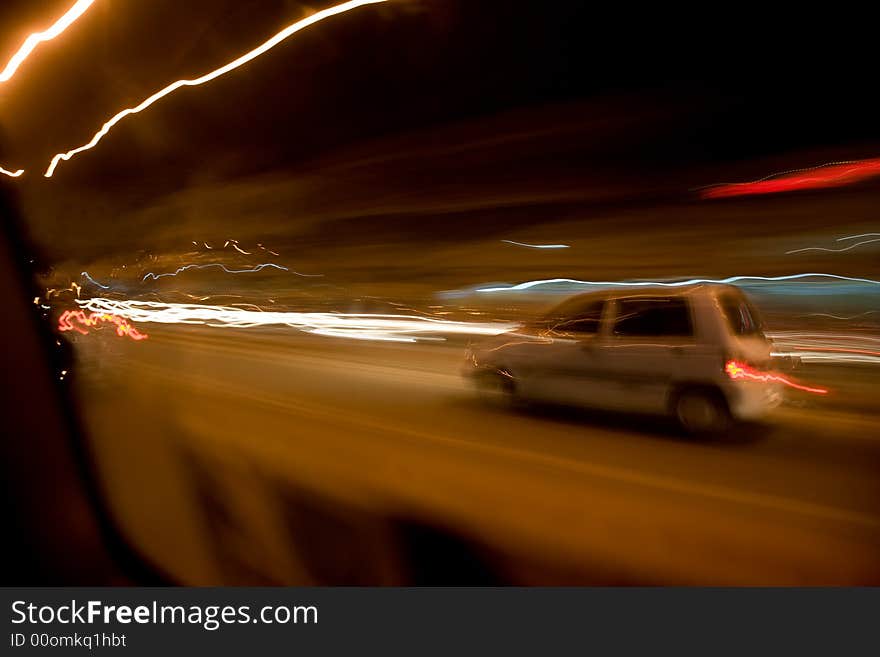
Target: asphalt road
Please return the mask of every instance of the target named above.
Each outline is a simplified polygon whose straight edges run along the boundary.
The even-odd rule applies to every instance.
[[[75,338],[80,361],[75,383],[99,472],[120,528],[140,553],[184,583],[381,583],[485,581],[536,584],[880,584],[880,435],[877,416],[827,399],[814,406],[783,408],[763,426],[743,428],[724,438],[707,442],[687,441],[661,420],[542,408],[510,410],[480,404],[458,375],[463,347],[444,343],[392,344],[309,336],[291,331],[144,325],[151,338],[137,343],[105,331]]]

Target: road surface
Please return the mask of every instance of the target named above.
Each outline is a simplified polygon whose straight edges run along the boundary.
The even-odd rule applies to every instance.
[[[390,344],[304,335],[289,329],[219,329],[148,324],[149,340],[134,342],[105,330],[75,337],[80,364],[75,384],[98,469],[116,520],[127,538],[145,557],[184,583],[337,583],[698,584],[880,584],[880,438],[876,415],[823,399],[820,406],[782,408],[765,426],[744,428],[723,439],[703,442],[686,441],[662,421],[546,408],[509,410],[480,404],[460,378],[461,343]]]

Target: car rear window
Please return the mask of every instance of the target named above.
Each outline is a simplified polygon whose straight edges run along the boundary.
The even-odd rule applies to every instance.
[[[618,315],[614,327],[614,334],[620,336],[693,336],[693,325],[687,300],[682,297],[632,297],[618,300]]]
[[[739,297],[732,295],[725,295],[720,300],[721,308],[731,330],[736,335],[758,335],[762,334],[761,322],[758,314],[751,306],[745,298]]]

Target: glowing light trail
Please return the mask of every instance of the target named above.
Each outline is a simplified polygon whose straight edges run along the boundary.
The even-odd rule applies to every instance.
[[[732,380],[745,379],[763,382],[777,382],[796,389],[816,394],[827,394],[829,390],[822,388],[810,387],[799,384],[781,375],[768,372],[761,372],[754,369],[745,364],[731,360],[726,363],[725,367],[725,371]]]
[[[76,301],[83,311],[120,316],[139,323],[196,324],[227,328],[249,328],[265,326],[286,326],[310,333],[328,336],[367,340],[406,342],[437,339],[437,335],[450,334],[473,335],[497,335],[514,328],[516,324],[461,322],[401,314],[369,314],[314,312],[293,312],[250,310],[238,307],[167,303],[146,301],[126,301],[103,298]]]
[[[0,173],[9,177],[15,178],[19,177],[24,173],[24,169],[19,169],[15,171],[8,170],[0,165]]]
[[[19,49],[10,59],[0,74],[0,82],[5,82],[11,79],[20,66],[40,43],[54,39],[63,32],[74,22],[93,4],[94,0],[79,0],[47,30],[29,35]]]
[[[147,339],[147,335],[140,332],[123,317],[109,313],[99,312],[93,312],[87,315],[84,311],[65,310],[59,318],[58,330],[62,332],[75,331],[84,335],[90,333],[86,327],[94,327],[101,323],[107,323],[115,325],[117,335],[121,337],[126,336],[136,341]]]
[[[523,243],[511,240],[503,239],[499,241],[506,243],[517,246],[536,249],[559,249],[570,248],[570,245],[562,244],[535,244]]]
[[[792,250],[785,252],[787,254],[792,254],[810,251],[817,251],[837,253],[848,251],[863,245],[878,242],[880,242],[880,237],[876,238],[857,242],[843,248],[838,249],[834,249],[822,247],[809,247]],[[840,241],[847,238],[840,238],[842,239],[837,241]]]
[[[712,186],[701,192],[701,197],[706,199],[788,192],[801,190],[834,187],[853,183],[880,175],[880,158],[846,162],[836,162],[811,168],[776,174],[750,182],[723,184]]]
[[[56,154],[52,159],[44,175],[51,178],[61,160],[67,161],[77,154],[95,147],[110,130],[123,119],[146,109],[162,98],[181,88],[201,85],[220,77],[262,55],[299,31],[332,16],[346,12],[365,5],[381,3],[387,0],[352,0],[318,12],[286,27],[261,45],[219,68],[192,80],[185,79],[176,81],[150,96],[134,107],[122,110],[107,121],[88,143],[63,153]]]
[[[286,267],[272,263],[264,263],[248,269],[230,269],[221,263],[211,263],[207,264],[192,264],[183,266],[172,272],[157,274],[151,272],[146,274],[142,279],[143,282],[150,278],[157,281],[159,278],[176,276],[185,271],[192,269],[205,269],[215,267],[220,268],[227,273],[233,274],[248,273],[255,273],[267,268],[273,268],[287,272],[291,271]],[[296,272],[290,272],[304,277],[323,276],[319,274],[303,274]]]
[[[93,284],[103,289],[109,289],[110,286],[101,284],[94,279],[85,271],[81,272],[81,276],[86,279]]]
[[[880,237],[880,233],[863,233],[865,234],[860,234],[841,237],[836,239],[839,241],[843,241],[853,239],[857,239],[865,237]]]
[[[843,276],[825,273],[802,273],[796,274],[770,277],[741,275],[720,279],[698,278],[674,282],[640,281],[633,282],[627,281],[589,281],[566,278],[545,279],[526,282],[511,286],[479,288],[474,291],[485,293],[519,291],[539,286],[557,283],[568,283],[577,285],[601,287],[667,287],[674,288],[703,283],[714,284],[733,284],[749,281],[774,282],[796,280],[811,278],[821,278],[880,285],[880,280]]]

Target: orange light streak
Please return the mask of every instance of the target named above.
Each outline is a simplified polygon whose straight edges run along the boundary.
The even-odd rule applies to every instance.
[[[123,119],[146,109],[156,102],[183,87],[190,87],[202,85],[230,72],[257,58],[299,31],[332,16],[343,13],[368,4],[376,4],[387,0],[352,0],[318,12],[286,27],[261,45],[219,68],[192,80],[182,79],[169,85],[147,98],[135,107],[124,109],[107,121],[88,143],[63,153],[55,154],[43,176],[51,178],[61,160],[67,161],[77,154],[95,147],[110,130]]]
[[[0,82],[6,82],[12,78],[20,66],[30,55],[40,43],[52,40],[61,34],[74,22],[93,4],[94,0],[79,0],[47,30],[30,34],[16,53],[10,59],[0,74]]]

